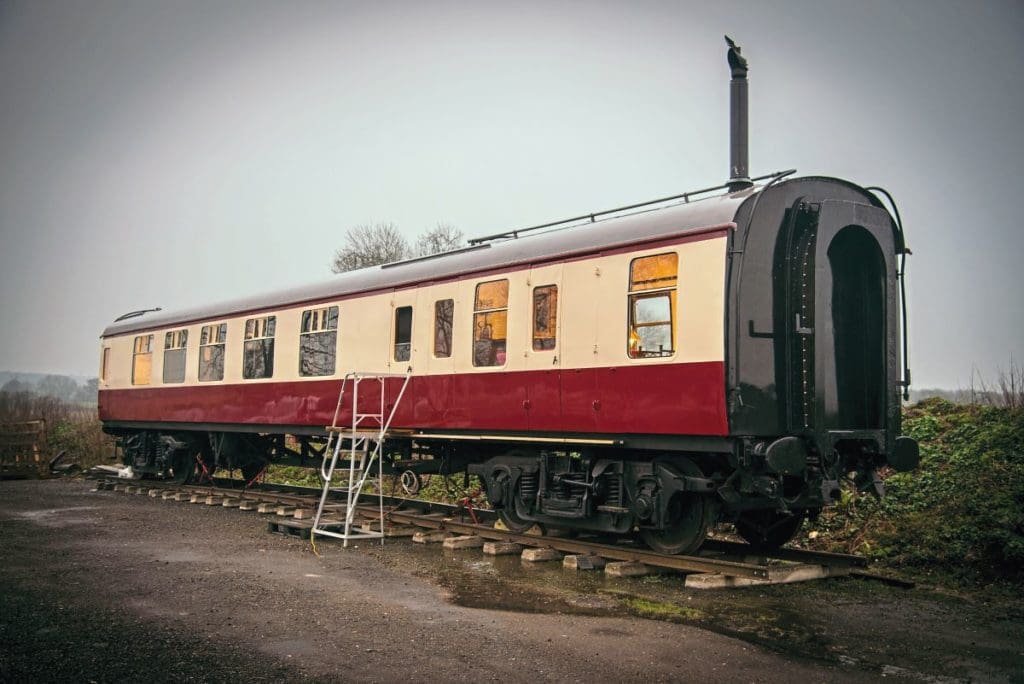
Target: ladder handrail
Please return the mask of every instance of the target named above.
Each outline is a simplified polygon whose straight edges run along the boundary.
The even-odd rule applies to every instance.
[[[346,548],[350,539],[368,537],[384,539],[383,529],[384,519],[383,494],[383,451],[385,438],[412,377],[412,367],[403,374],[389,373],[364,373],[350,372],[345,375],[341,386],[328,440],[320,470],[324,482],[323,489],[311,530],[311,541],[317,533],[342,539]],[[344,530],[342,534],[318,529],[337,465],[343,439],[337,425],[346,389],[351,380],[352,392],[352,428],[349,438],[349,476],[345,489],[347,496]],[[351,529],[359,496],[371,473],[375,461],[377,466],[377,480],[381,531],[377,533],[353,535]],[[359,385],[364,380],[376,381],[380,387],[380,413],[358,413]],[[403,378],[403,383],[385,418],[386,382],[390,378]],[[358,429],[362,420],[376,420],[375,437],[369,429],[360,437]],[[357,451],[360,457],[358,471],[356,467]],[[331,456],[329,466],[327,460],[328,452]],[[375,443],[371,451],[370,444],[371,440]],[[329,449],[333,439],[333,450]]]

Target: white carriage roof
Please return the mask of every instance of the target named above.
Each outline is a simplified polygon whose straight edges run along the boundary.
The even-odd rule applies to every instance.
[[[731,223],[741,203],[761,188],[747,190],[599,220],[479,245],[435,256],[362,269],[340,274],[322,282],[182,310],[152,312],[111,324],[101,333],[104,337],[232,316],[254,311],[287,307],[360,293],[407,286],[415,283],[530,263],[565,258],[578,254],[639,242],[684,235]]]

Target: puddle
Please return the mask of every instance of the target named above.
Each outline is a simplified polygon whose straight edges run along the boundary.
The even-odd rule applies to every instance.
[[[631,579],[609,578],[601,571],[575,572],[564,570],[560,562],[526,563],[517,556],[483,556],[478,549],[457,551],[406,542],[394,542],[379,557],[382,563],[424,578],[438,586],[447,601],[463,607],[526,613],[555,613],[596,616],[630,616],[693,625],[791,655],[837,663],[847,650],[832,643],[821,624],[821,616],[804,610],[802,604],[793,598],[822,590],[789,586],[757,590],[747,589],[716,591],[686,589],[682,575],[661,574]]]

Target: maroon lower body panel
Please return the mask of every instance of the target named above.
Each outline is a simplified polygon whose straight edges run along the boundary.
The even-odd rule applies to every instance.
[[[724,364],[720,362],[694,363],[412,377],[392,426],[431,430],[510,431],[657,434],[724,436],[728,434],[725,400]],[[100,418],[105,421],[241,424],[294,426],[326,426],[332,422],[341,382],[340,378],[318,381],[170,387],[99,391]],[[379,410],[380,396],[377,384],[365,380],[361,386],[361,411]],[[401,384],[400,378],[387,380],[385,407],[391,406]],[[338,424],[350,425],[349,411],[344,412]]]

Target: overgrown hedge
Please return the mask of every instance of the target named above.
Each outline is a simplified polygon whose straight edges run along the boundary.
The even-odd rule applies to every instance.
[[[826,511],[816,523],[804,531],[803,543],[809,546],[867,555],[887,565],[953,574],[967,580],[1007,579],[1024,583],[1024,412],[1020,409],[954,404],[941,399],[928,399],[905,411],[903,432],[919,440],[922,457],[920,467],[912,473],[890,473],[885,479],[887,494],[880,502],[870,495],[845,493],[839,506]]]
[[[103,434],[95,406],[85,406],[50,396],[40,395],[27,391],[11,392],[3,390],[0,394],[0,422],[17,422],[43,419],[46,423],[46,442],[44,449],[46,456],[51,457],[62,451],[66,452],[65,461],[77,463],[83,470],[103,462],[109,463],[113,448],[113,440],[110,436]]]

